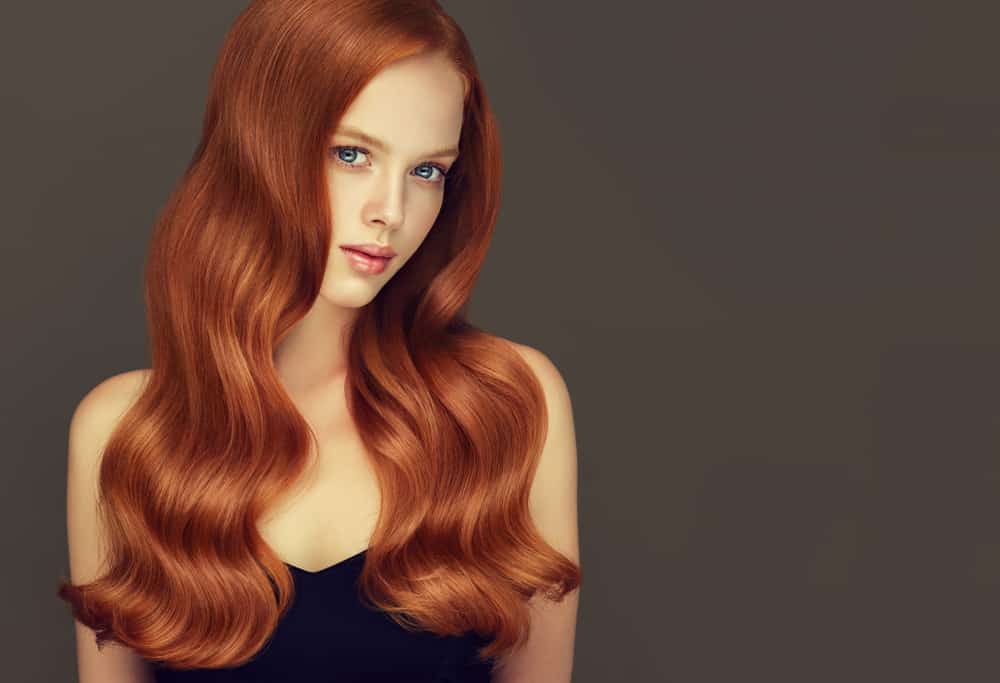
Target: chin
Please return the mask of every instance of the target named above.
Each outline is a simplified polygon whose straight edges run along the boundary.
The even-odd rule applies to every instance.
[[[325,286],[320,290],[319,297],[331,305],[346,308],[362,308],[371,302],[379,292],[380,287],[365,286],[354,283],[337,283],[337,284]]]

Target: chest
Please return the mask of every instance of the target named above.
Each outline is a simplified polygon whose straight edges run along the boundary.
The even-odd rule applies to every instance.
[[[307,571],[317,571],[331,566],[367,548],[376,523],[381,501],[379,488],[369,457],[353,425],[340,420],[336,425],[316,433],[320,438],[318,452],[312,454],[309,464],[302,475],[258,521],[258,529],[267,544],[284,561]]]

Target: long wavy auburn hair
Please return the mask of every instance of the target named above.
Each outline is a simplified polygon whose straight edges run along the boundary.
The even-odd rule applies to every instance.
[[[276,345],[317,299],[329,254],[333,224],[324,173],[329,136],[353,99],[374,75],[393,61],[425,51],[444,51],[464,76],[467,88],[459,157],[450,173],[440,215],[421,247],[360,314],[348,332],[348,410],[372,459],[383,501],[359,581],[360,594],[405,628],[455,636],[472,631],[491,640],[478,654],[493,658],[523,644],[530,631],[528,601],[537,594],[555,602],[581,584],[581,567],[543,541],[529,515],[528,494],[545,437],[547,421],[542,386],[510,343],[471,326],[465,310],[497,219],[501,174],[498,131],[470,48],[458,25],[432,0],[253,0],[227,34],[211,80],[200,142],[182,178],[155,222],[144,282],[152,368],[142,393],[118,423],[101,456],[98,503],[108,548],[101,576],[76,586],[63,576],[57,594],[71,604],[75,618],[95,631],[98,646],[116,640],[147,659],[179,669],[231,667],[246,663],[265,645],[295,594],[292,573],[258,533],[257,520],[304,472],[318,439],[283,387],[273,362]]]

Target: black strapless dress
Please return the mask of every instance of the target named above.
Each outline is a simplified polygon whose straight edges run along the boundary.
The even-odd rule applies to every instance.
[[[157,663],[149,662],[156,683],[389,683],[490,683],[493,660],[479,661],[475,650],[490,641],[472,632],[460,637],[447,637],[425,632],[408,632],[382,612],[371,609],[361,602],[355,585],[366,555],[365,550],[322,570],[310,572],[286,563],[295,581],[296,593],[293,603],[278,625],[271,639],[252,660],[240,667],[218,669],[174,670]]]

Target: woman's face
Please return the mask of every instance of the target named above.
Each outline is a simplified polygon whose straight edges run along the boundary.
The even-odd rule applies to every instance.
[[[348,307],[364,307],[419,248],[437,218],[444,196],[444,175],[456,159],[463,118],[464,81],[452,64],[439,54],[412,56],[388,66],[370,81],[351,104],[330,139],[326,159],[326,174],[332,217],[332,243],[320,295],[332,304]],[[346,244],[389,248],[396,254],[387,260],[362,258],[345,249]]]

